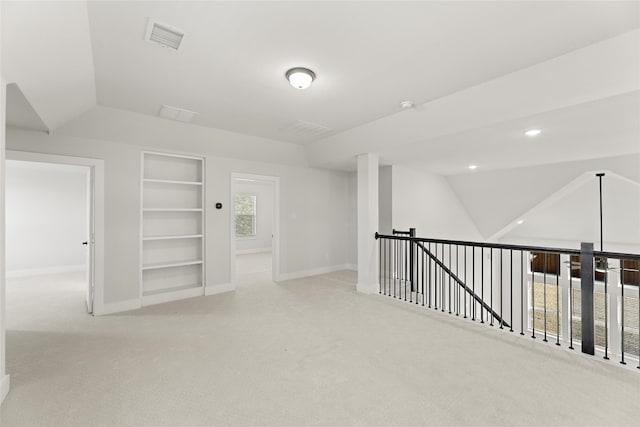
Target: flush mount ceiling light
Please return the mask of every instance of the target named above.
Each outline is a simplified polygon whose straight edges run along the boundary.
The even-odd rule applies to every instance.
[[[478,166],[474,164],[472,164],[468,166],[469,171],[470,170],[474,170],[477,169]]]
[[[525,135],[531,137],[533,137],[538,135],[543,131],[540,129],[530,129],[526,131],[525,130]]]
[[[296,67],[291,69],[287,71],[285,75],[287,79],[292,86],[297,89],[304,89],[308,88],[316,77],[315,73],[309,69],[300,67]]]
[[[517,225],[520,225],[524,223],[524,219],[521,219],[517,221]]]

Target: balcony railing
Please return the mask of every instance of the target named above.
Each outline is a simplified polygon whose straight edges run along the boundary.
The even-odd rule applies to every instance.
[[[632,254],[594,251],[592,243],[583,243],[580,249],[569,249],[423,238],[415,236],[415,228],[408,231],[393,231],[392,235],[375,234],[379,244],[379,290],[380,294],[499,328],[572,349],[578,344],[583,353],[602,356],[605,360],[615,356],[622,365],[630,359],[634,359],[640,370],[639,354],[640,306],[638,302],[638,268],[640,255]]]

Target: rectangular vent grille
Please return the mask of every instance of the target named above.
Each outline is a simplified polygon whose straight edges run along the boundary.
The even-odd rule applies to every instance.
[[[146,39],[152,41],[170,49],[177,50],[182,42],[184,36],[184,32],[174,27],[165,24],[150,20],[147,28]]]
[[[162,105],[162,106],[159,112],[159,116],[165,118],[179,121],[184,122],[191,122],[198,113],[195,112],[166,105]]]
[[[300,136],[315,136],[323,134],[331,131],[332,129],[325,126],[299,120],[294,123],[283,128],[283,131],[292,134]]]

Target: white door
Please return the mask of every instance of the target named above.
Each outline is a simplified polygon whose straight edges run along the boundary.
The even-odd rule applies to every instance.
[[[86,240],[82,243],[86,249],[86,273],[87,289],[86,300],[88,312],[93,314],[94,286],[95,288],[94,261],[95,234],[94,223],[94,184],[94,168],[89,166],[87,176],[87,227]]]

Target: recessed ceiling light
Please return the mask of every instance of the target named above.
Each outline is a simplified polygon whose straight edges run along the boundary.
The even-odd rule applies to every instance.
[[[292,86],[297,89],[304,89],[308,88],[316,77],[315,73],[311,70],[306,68],[301,67],[297,67],[291,69],[287,71],[285,75],[287,79]]]
[[[517,221],[517,224],[520,225],[524,223],[524,221],[525,220],[521,219]]]
[[[531,137],[539,135],[542,132],[541,129],[531,129],[526,131],[525,130],[525,135]]]
[[[470,170],[474,170],[477,169],[478,166],[474,164],[472,164],[468,166],[469,171]]]

